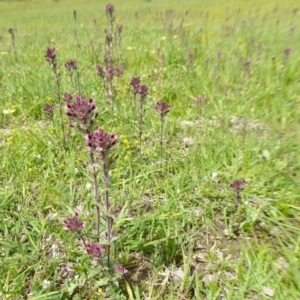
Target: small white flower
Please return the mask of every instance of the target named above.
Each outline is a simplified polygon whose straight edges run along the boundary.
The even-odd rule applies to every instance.
[[[211,176],[211,177],[213,181],[218,175],[218,173],[217,172],[213,172]]]
[[[51,282],[47,280],[44,280],[42,284],[42,285],[44,289],[48,288],[51,284]]]
[[[92,185],[91,183],[87,183],[85,186],[85,187],[87,190],[91,189]]]

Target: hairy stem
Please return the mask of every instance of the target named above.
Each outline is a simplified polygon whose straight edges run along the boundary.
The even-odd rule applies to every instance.
[[[62,104],[61,97],[61,93],[60,84],[59,75],[57,70],[56,63],[53,67],[55,78],[56,85],[57,91],[57,96],[59,105],[60,119],[61,127],[63,135],[63,140],[64,148],[66,145],[66,141],[65,130],[63,120]]]
[[[97,172],[95,167],[94,166],[94,161],[95,163],[94,156],[94,155],[92,151],[90,151],[90,155],[92,164],[93,172],[94,190],[94,196],[96,204],[97,216],[97,240],[99,244],[100,238],[100,230],[101,216],[100,212],[101,198],[99,195],[98,183],[97,178]]]
[[[110,257],[111,247],[110,243],[111,239],[111,234],[112,220],[110,216],[110,212],[109,193],[109,184],[110,186],[109,172],[108,168],[105,162],[104,163],[104,168],[103,166],[104,175],[105,195],[105,202],[107,217],[106,215],[107,227],[107,265],[109,269],[110,263]]]
[[[143,123],[143,99],[140,99],[140,118],[139,135],[140,151],[140,162],[142,159],[142,139],[143,127],[142,129]]]

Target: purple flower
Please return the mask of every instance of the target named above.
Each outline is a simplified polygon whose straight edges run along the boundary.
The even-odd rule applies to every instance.
[[[130,83],[131,87],[132,85],[135,90],[139,85],[140,83],[140,77],[132,77]]]
[[[46,113],[52,116],[54,112],[54,106],[55,105],[46,103],[44,107],[44,109],[45,113]]]
[[[288,57],[291,53],[292,49],[291,51],[291,48],[286,48],[284,51],[285,56]]]
[[[117,273],[122,275],[127,273],[129,271],[122,266],[123,265],[116,264],[115,266],[114,264],[114,269]]]
[[[109,134],[105,132],[102,128],[99,128],[95,133],[91,133],[86,135],[86,145],[94,151],[100,153],[100,157],[103,161],[105,159],[108,153],[111,149],[117,142],[118,141],[118,137],[114,134]]]
[[[76,231],[80,231],[85,225],[85,223],[81,221],[78,220],[78,214],[76,211],[74,217],[64,220],[65,228],[67,230]]]
[[[149,91],[149,90],[146,85],[138,85],[136,88],[136,93],[140,95],[141,95],[142,98],[144,98],[148,95]]]
[[[97,257],[96,258],[100,257],[102,253],[101,252],[102,247],[103,246],[92,243],[88,243],[86,246],[86,253],[93,257]]]
[[[90,120],[93,116],[94,118],[96,106],[93,98],[88,99],[90,100],[85,100],[84,97],[79,95],[80,96],[75,96],[75,102],[72,104],[67,102],[66,109],[67,110],[66,115],[71,119],[75,119],[83,124],[86,124],[88,120]]]
[[[114,67],[112,65],[108,65],[106,68],[106,78],[108,82],[112,82],[115,71]]]
[[[48,62],[53,65],[55,65],[56,57],[55,48],[52,48],[48,47],[46,51],[45,57]]]
[[[161,102],[157,102],[155,107],[156,111],[162,115],[163,116],[165,116],[170,110],[171,106],[166,103],[167,102],[162,101]]]
[[[123,30],[123,25],[121,24],[117,24],[117,30],[119,34],[121,34]]]
[[[64,96],[64,98],[68,104],[73,98],[73,95],[69,93],[65,93]]]
[[[114,214],[117,215],[123,210],[124,206],[123,205],[119,205],[114,211]]]
[[[195,103],[196,101],[196,105],[198,105],[202,103],[206,103],[206,105],[209,101],[210,103],[210,99],[205,97],[200,96],[196,99]]]
[[[106,33],[105,38],[106,44],[109,45],[112,43],[113,39],[112,35],[108,33]]]
[[[72,60],[70,60],[65,63],[65,67],[70,71],[72,70],[76,70],[77,68],[77,66],[76,61]]]
[[[237,180],[233,181],[230,185],[229,183],[229,187],[230,187],[236,191],[236,193],[240,193],[242,189],[245,185],[246,184],[246,180],[244,179],[242,180]]]
[[[114,5],[110,4],[107,4],[106,9],[106,14],[111,17],[112,17],[112,16],[114,12]]]
[[[97,65],[96,69],[97,67],[97,73],[100,77],[104,78],[106,73],[104,67],[100,65]]]
[[[112,53],[110,51],[106,51],[104,55],[104,59],[105,65],[113,64],[112,63]]]
[[[119,77],[123,75],[124,71],[124,67],[125,67],[123,63],[120,67],[117,67],[113,70],[116,72],[114,72],[117,77]]]

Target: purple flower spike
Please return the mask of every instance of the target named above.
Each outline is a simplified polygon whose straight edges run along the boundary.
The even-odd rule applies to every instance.
[[[91,257],[95,257],[96,258],[100,257],[102,253],[101,254],[101,249],[102,249],[101,245],[99,245],[92,243],[90,243],[86,245],[86,253],[90,255]]]
[[[130,83],[130,85],[134,87],[135,90],[139,85],[140,83],[140,77],[132,77]]]
[[[70,71],[72,70],[76,70],[77,69],[77,65],[75,60],[70,60],[65,63],[65,67]]]
[[[68,103],[66,106],[67,112],[66,111],[67,116],[71,119],[76,119],[84,124],[90,119],[94,116],[94,111],[96,108],[93,97],[88,100],[85,100],[83,96],[75,96],[75,102],[72,104]]]
[[[244,186],[245,186],[246,182],[246,180],[244,179],[242,180],[237,180],[233,181],[230,185],[229,183],[229,187],[230,187],[236,191],[236,193],[240,193]]]
[[[162,101],[161,102],[157,102],[155,107],[156,111],[162,115],[163,116],[167,114],[170,110],[171,106],[166,103],[167,102]]]
[[[85,223],[81,221],[78,220],[78,214],[76,211],[74,217],[64,220],[65,228],[66,230],[75,231],[80,231],[85,225]]]
[[[52,116],[54,112],[54,106],[55,105],[46,103],[44,107],[44,109],[45,113],[46,113]]]
[[[119,34],[121,34],[123,30],[123,25],[121,24],[117,24],[117,30]]]
[[[127,273],[129,271],[122,266],[123,265],[116,264],[115,266],[114,264],[114,269],[117,273],[122,275]]]
[[[140,95],[141,95],[142,98],[146,97],[148,95],[149,91],[149,90],[146,85],[138,85],[136,88],[136,93]]]
[[[85,100],[83,96],[79,95],[75,97],[74,103],[71,103],[72,95],[70,94],[65,94],[65,99],[67,100],[66,109],[66,114],[69,119],[71,123],[70,126],[73,127],[81,133],[85,134],[91,132],[95,129],[95,124],[94,120],[98,115],[96,112],[96,105],[94,99],[90,98],[89,100]]]
[[[100,157],[103,161],[105,159],[108,153],[111,149],[117,142],[118,141],[118,137],[114,134],[109,134],[105,132],[102,128],[99,128],[95,133],[87,134],[86,137],[86,145],[93,151],[98,152],[100,153]]]
[[[106,9],[106,14],[110,16],[111,17],[113,15],[114,11],[114,5],[110,4],[107,4]]]
[[[47,61],[51,64],[54,64],[56,59],[56,57],[55,48],[52,48],[48,47],[46,51],[45,57]]]

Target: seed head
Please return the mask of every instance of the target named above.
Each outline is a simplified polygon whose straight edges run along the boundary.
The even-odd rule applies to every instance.
[[[15,35],[15,30],[13,28],[9,28],[8,31],[10,33],[12,37],[13,39]]]

